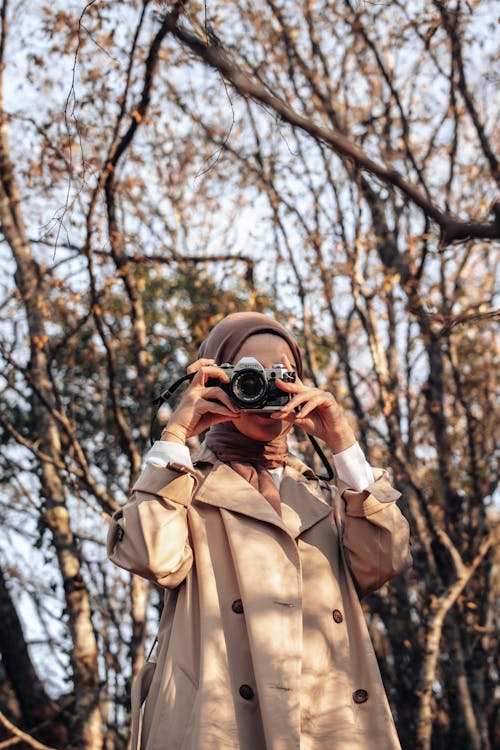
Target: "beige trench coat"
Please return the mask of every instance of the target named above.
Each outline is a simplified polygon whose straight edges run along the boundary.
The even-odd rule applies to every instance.
[[[113,516],[108,538],[108,554],[114,563],[167,588],[154,661],[146,664],[133,689],[132,749],[151,750],[394,750],[400,747],[358,597],[376,589],[409,564],[408,525],[395,503],[400,494],[390,486],[386,474],[374,468],[375,483],[364,492],[337,489],[317,480],[306,466],[294,458],[285,469],[280,490],[283,512],[280,519],[268,502],[239,475],[205,448],[192,471],[171,463],[166,469],[148,465],[135,486],[132,500]]]

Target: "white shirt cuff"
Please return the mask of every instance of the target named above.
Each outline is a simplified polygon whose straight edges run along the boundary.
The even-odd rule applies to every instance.
[[[355,491],[361,491],[374,482],[373,472],[365,457],[360,445],[356,442],[355,444],[333,456],[334,464],[339,479]]]
[[[182,444],[169,441],[155,441],[153,445],[147,454],[145,460],[147,464],[152,464],[159,467],[166,467],[169,462],[177,463],[192,469],[193,466],[188,446]]]
[[[358,443],[356,443],[333,457],[335,469],[339,478],[352,489],[360,492],[374,482],[373,473]],[[145,462],[164,468],[168,463],[173,462],[193,469],[193,466],[188,446],[178,443],[167,441],[156,441],[146,455]],[[281,477],[279,472],[274,479],[278,485]]]

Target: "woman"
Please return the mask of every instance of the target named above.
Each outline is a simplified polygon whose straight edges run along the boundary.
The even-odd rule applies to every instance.
[[[154,750],[386,750],[400,748],[359,600],[405,569],[409,563],[408,526],[395,503],[400,494],[390,486],[385,472],[369,467],[333,395],[302,383],[302,360],[296,341],[277,321],[259,313],[237,313],[224,318],[212,331],[200,349],[200,358],[187,369],[196,375],[149,454],[130,503],[114,515],[109,532],[108,553],[113,562],[166,588],[166,595],[155,654],[135,683],[133,694],[133,747]],[[278,381],[289,400],[281,409],[265,414],[239,410],[227,392],[213,382],[228,383],[228,373],[217,365],[237,362],[243,357],[254,357],[267,369],[278,363],[296,371],[295,382]],[[286,435],[294,424],[326,442],[333,451],[339,487],[318,479],[308,467],[287,452]],[[185,441],[208,430],[201,452],[191,460]],[[145,697],[143,720],[139,707]]]

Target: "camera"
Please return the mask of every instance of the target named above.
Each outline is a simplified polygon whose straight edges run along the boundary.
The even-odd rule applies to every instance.
[[[243,357],[234,366],[226,363],[219,366],[228,374],[230,379],[228,383],[223,383],[215,378],[211,378],[207,381],[206,386],[219,386],[227,393],[235,404],[243,410],[257,410],[263,412],[269,412],[281,409],[290,399],[291,395],[279,389],[276,383],[279,379],[285,382],[295,382],[295,372],[289,370],[282,364],[275,364],[270,368],[265,368],[253,357]]]

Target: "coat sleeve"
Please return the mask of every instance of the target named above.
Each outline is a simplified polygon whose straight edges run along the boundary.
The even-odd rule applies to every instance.
[[[356,584],[360,598],[378,589],[386,582],[401,573],[411,565],[409,534],[409,526],[396,503],[401,494],[392,487],[386,471],[373,468],[375,482],[362,491],[354,491],[339,482],[342,541],[347,563]]]
[[[169,588],[177,587],[186,577],[193,563],[193,556],[188,535],[187,512],[198,481],[195,471],[175,464],[160,467],[148,464],[134,486],[130,502],[113,514],[107,538],[107,553],[110,560],[120,567]]]

